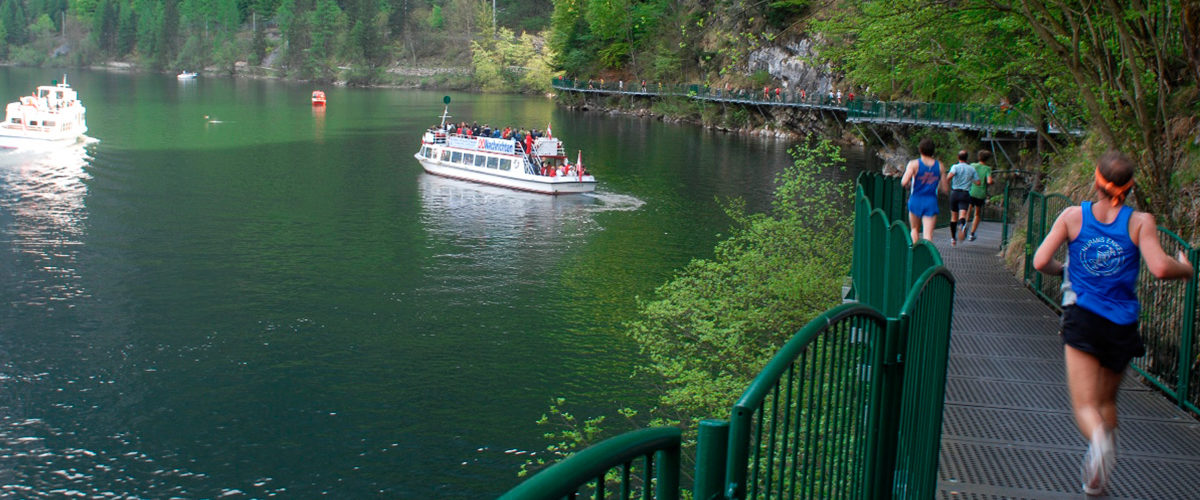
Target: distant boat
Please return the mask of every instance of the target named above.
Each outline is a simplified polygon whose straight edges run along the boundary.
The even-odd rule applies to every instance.
[[[177,75],[177,79],[182,80],[188,80],[193,79],[197,77],[197,72],[191,72],[183,71]]]
[[[0,123],[0,145],[10,148],[58,142],[75,142],[86,133],[85,110],[75,90],[66,83],[64,75],[64,82],[51,85],[39,86],[32,95],[22,96],[19,101],[9,103],[6,108],[5,122]]]
[[[317,106],[324,106],[326,103],[326,97],[324,92],[320,90],[315,90],[312,94],[311,99],[312,105]]]

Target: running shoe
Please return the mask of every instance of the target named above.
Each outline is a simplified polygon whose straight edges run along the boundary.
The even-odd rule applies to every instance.
[[[976,237],[975,233],[971,233],[969,237],[969,241],[976,241],[977,238]]]
[[[1084,461],[1082,465],[1082,473],[1083,479],[1082,488],[1085,494],[1091,496],[1102,495],[1113,470],[1115,459],[1114,444],[1112,438],[1101,429],[1097,429],[1093,434],[1091,442],[1084,456]]]

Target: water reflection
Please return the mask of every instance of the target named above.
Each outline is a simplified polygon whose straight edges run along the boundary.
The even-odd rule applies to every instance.
[[[324,144],[325,114],[326,107],[322,105],[323,106],[312,106],[312,113],[314,120],[314,141],[318,144]]]
[[[13,266],[27,274],[14,282],[21,288],[15,295],[22,304],[42,307],[57,301],[67,301],[87,295],[80,282],[77,259],[83,244],[86,214],[84,199],[90,177],[84,168],[89,159],[84,143],[46,149],[24,149],[0,154],[0,220],[3,226],[3,234],[19,260],[30,261],[32,265]]]
[[[643,203],[634,197],[602,192],[588,194],[553,196],[531,193],[455,180],[422,173],[417,182],[422,203],[421,214],[422,226],[449,242],[470,249],[477,258],[484,260],[523,257],[530,249],[550,250],[567,246],[577,238],[599,229],[594,217],[597,212],[637,210]]]

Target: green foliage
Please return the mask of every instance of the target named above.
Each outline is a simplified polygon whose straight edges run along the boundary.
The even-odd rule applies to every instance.
[[[631,334],[649,360],[648,369],[665,380],[668,388],[661,402],[687,419],[703,419],[725,412],[780,345],[813,316],[837,303],[842,278],[847,274],[849,262],[845,249],[849,245],[848,185],[836,185],[821,178],[821,170],[843,164],[837,148],[827,141],[805,143],[792,149],[797,161],[778,176],[772,211],[764,214],[747,214],[741,201],[728,202],[726,211],[735,223],[730,237],[716,246],[714,258],[693,260],[680,274],[658,289],[654,300],[639,302],[643,317],[629,325]]]
[[[530,474],[564,459],[583,449],[600,441],[613,430],[606,431],[601,425],[607,418],[603,416],[592,417],[580,420],[573,414],[564,409],[565,397],[553,399],[548,410],[536,423],[540,426],[548,426],[552,429],[542,435],[549,443],[543,453],[533,455],[521,466],[517,477],[525,477]],[[638,411],[627,408],[622,408],[617,411],[625,420],[625,431],[637,426],[632,422]]]
[[[1003,98],[1014,104],[1015,111],[1060,128],[1080,118],[1110,148],[1124,151],[1137,161],[1139,180],[1133,195],[1139,207],[1164,215],[1168,226],[1189,233],[1196,227],[1196,211],[1188,204],[1178,202],[1180,191],[1198,192],[1194,139],[1197,65],[1184,54],[1200,49],[1196,36],[1200,26],[1188,25],[1179,0],[1157,0],[1149,2],[1074,2],[1067,0],[1042,0],[931,2],[920,0],[899,0],[888,2],[847,2],[825,12],[827,16],[813,27],[831,42],[821,55],[858,84],[868,85],[880,96],[922,101],[998,103]],[[1063,136],[1042,135],[1043,142],[1056,150]]]
[[[425,24],[432,29],[439,30],[443,27],[445,21],[442,12],[442,7],[439,5],[433,5]]]
[[[27,34],[25,13],[19,0],[4,0],[3,5],[0,5],[0,23],[3,27],[5,32],[5,41],[11,45],[19,45],[24,44],[27,40]]]
[[[525,34],[518,38],[508,28],[500,28],[494,37],[471,42],[473,71],[476,83],[485,92],[521,92],[544,93],[549,91],[549,83],[555,75],[549,66],[550,53],[538,53],[536,40],[532,35]]]
[[[809,320],[839,302],[840,286],[849,269],[850,218],[850,183],[830,181],[826,169],[845,168],[839,149],[827,140],[810,139],[790,150],[796,161],[778,175],[771,210],[766,213],[747,214],[743,200],[727,200],[726,211],[734,224],[729,237],[717,245],[712,259],[695,259],[669,281],[657,289],[652,300],[639,299],[639,318],[627,324],[629,336],[639,345],[646,360],[640,371],[664,382],[664,389],[650,425],[676,425],[694,432],[697,420],[723,416],[778,349]],[[547,433],[549,455],[530,460],[522,468],[521,475],[594,443],[611,434],[625,430],[601,429],[604,417],[594,417],[581,422],[563,409],[564,399],[556,399],[538,425],[556,425],[556,431]],[[627,408],[618,411],[631,424],[637,413]],[[694,444],[694,434],[685,437],[685,445]]]

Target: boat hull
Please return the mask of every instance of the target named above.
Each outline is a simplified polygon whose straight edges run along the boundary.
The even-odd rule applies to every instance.
[[[81,141],[86,133],[86,127],[70,130],[51,132],[42,132],[0,125],[0,147],[7,148],[21,148],[47,146],[66,145]]]
[[[426,172],[435,175],[490,185],[505,187],[518,190],[552,195],[586,193],[594,191],[596,183],[594,179],[579,180],[572,177],[552,177],[527,175],[521,172],[504,173],[490,169],[472,168],[459,165],[446,163],[430,158],[425,158],[418,154],[414,156]]]

